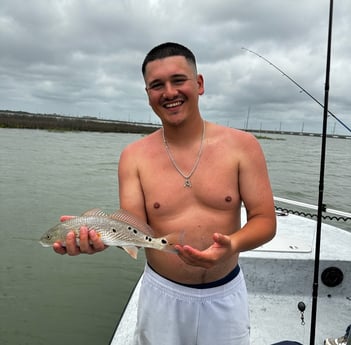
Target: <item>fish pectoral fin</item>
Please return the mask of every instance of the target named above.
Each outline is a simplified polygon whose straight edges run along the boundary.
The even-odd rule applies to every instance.
[[[121,248],[127,252],[132,258],[137,259],[138,251],[139,248],[135,246],[123,246],[118,248]]]

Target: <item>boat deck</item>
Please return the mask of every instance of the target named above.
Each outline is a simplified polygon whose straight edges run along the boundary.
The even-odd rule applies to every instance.
[[[284,340],[293,340],[309,345],[315,251],[316,221],[294,215],[278,216],[277,235],[272,241],[252,251],[240,254],[240,263],[245,275],[249,297],[251,320],[251,344],[270,344]],[[340,285],[333,287],[328,287],[319,279],[318,294],[316,339],[315,344],[323,344],[324,339],[330,337],[338,337],[344,334],[346,328],[351,321],[351,233],[322,223],[321,247],[319,273],[320,278],[324,270],[330,267],[338,267],[343,273],[343,280]],[[304,302],[306,306],[304,314],[305,325],[301,325],[301,314],[297,307],[300,301]]]
[[[278,216],[277,235],[272,241],[252,251],[241,253],[240,258],[240,264],[244,273],[248,289],[251,318],[251,345],[266,345],[285,340],[292,340],[309,345],[312,299],[313,274],[314,270],[316,221],[294,215]],[[336,338],[344,334],[346,328],[351,322],[351,233],[323,223],[322,230],[319,277],[327,267],[336,267],[344,273],[342,283],[334,287],[328,287],[320,279],[318,293],[316,338],[314,343],[322,345],[325,338],[332,337]],[[121,321],[111,345],[124,345],[131,344],[133,326],[136,320],[136,310],[138,295],[138,284]],[[305,302],[306,308],[304,315],[305,326],[301,324],[301,314],[297,307],[300,301]],[[329,278],[333,282],[339,277],[333,274],[334,270]],[[243,223],[246,215],[242,213]]]

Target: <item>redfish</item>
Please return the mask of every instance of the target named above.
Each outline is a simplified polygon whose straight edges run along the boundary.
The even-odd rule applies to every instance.
[[[176,249],[173,247],[175,239],[178,239],[179,235],[178,233],[169,234],[164,237],[157,238],[153,237],[154,232],[150,226],[135,216],[126,211],[121,209],[109,215],[98,209],[93,209],[83,213],[82,215],[60,223],[49,229],[40,239],[40,243],[45,247],[49,247],[58,241],[65,246],[65,240],[68,233],[72,231],[76,234],[77,242],[79,246],[79,230],[82,226],[86,226],[89,230],[94,230],[98,235],[104,244],[108,246],[115,246],[124,249],[129,255],[135,259],[137,258],[138,249],[142,247],[156,249],[162,251],[177,253]]]

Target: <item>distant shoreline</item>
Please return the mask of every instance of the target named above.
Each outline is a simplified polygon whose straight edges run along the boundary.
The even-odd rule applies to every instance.
[[[0,128],[41,129],[59,131],[83,131],[106,132],[131,133],[149,134],[160,128],[160,126],[155,124],[148,124],[109,120],[104,120],[93,117],[77,117],[65,116],[54,114],[36,114],[27,112],[3,110],[0,110]]]
[[[56,114],[38,114],[20,111],[0,110],[0,128],[12,128],[35,129],[40,129],[56,131],[83,131],[106,132],[128,133],[149,134],[159,129],[161,126],[156,124],[148,123],[120,121],[115,120],[99,119],[95,117],[88,116],[82,117],[65,116]],[[308,136],[321,137],[321,133],[286,131],[282,130],[242,129],[245,131],[253,133],[257,137],[261,137],[262,134],[274,134],[289,135]],[[351,140],[351,135],[326,134],[328,138],[347,139]]]

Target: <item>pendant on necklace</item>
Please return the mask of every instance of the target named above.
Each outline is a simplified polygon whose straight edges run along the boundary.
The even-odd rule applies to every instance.
[[[184,186],[186,188],[191,188],[192,186],[190,179],[185,179]]]

